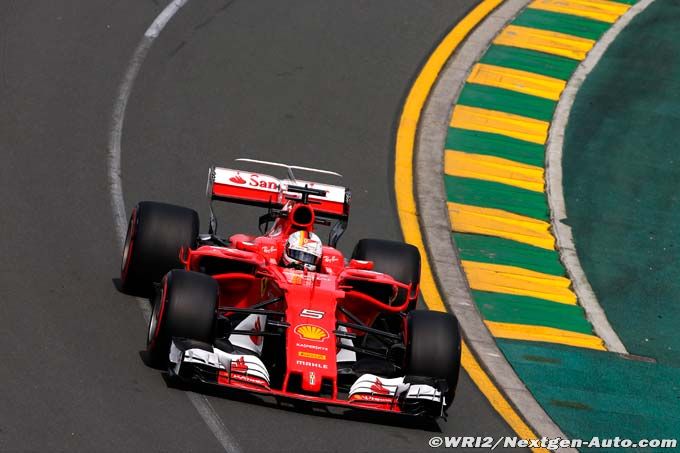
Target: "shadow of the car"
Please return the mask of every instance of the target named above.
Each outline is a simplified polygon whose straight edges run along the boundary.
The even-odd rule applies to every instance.
[[[143,363],[148,367],[161,371],[165,372],[167,370],[164,368],[158,367],[158,366],[151,362],[151,361],[146,350],[139,350],[138,354]]]
[[[117,291],[123,294],[125,294],[122,287],[122,281],[119,277],[115,277],[111,279],[113,284],[113,285]]]
[[[122,284],[122,280],[118,277],[113,277],[111,280],[114,287],[119,293],[126,295],[140,298],[145,299],[151,299],[153,295],[153,291],[149,292],[131,292],[125,291]]]
[[[285,398],[256,394],[245,391],[200,383],[188,383],[172,377],[167,373],[162,373],[163,378],[169,388],[185,391],[191,391],[207,396],[224,399],[240,403],[253,404],[268,408],[301,414],[373,424],[395,426],[408,429],[432,432],[442,432],[439,425],[435,419],[416,417],[402,414],[377,412],[368,410],[341,408],[336,406],[319,404],[290,398]]]

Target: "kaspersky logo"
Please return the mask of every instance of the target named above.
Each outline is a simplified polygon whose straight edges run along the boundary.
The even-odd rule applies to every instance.
[[[303,339],[314,341],[322,342],[329,336],[328,332],[324,329],[318,326],[307,324],[301,324],[296,327],[293,331],[297,334]]]

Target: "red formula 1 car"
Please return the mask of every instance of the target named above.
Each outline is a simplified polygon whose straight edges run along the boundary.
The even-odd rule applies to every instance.
[[[253,392],[332,405],[433,417],[442,416],[453,400],[460,367],[460,337],[457,319],[451,314],[415,309],[419,289],[420,257],[417,248],[404,243],[374,239],[359,240],[349,261],[335,247],[347,224],[351,197],[348,188],[297,180],[292,170],[328,172],[267,162],[288,169],[288,177],[281,180],[265,174],[214,167],[209,172],[208,192],[211,202],[209,234],[199,234],[199,219],[194,210],[156,202],[140,202],[131,214],[122,260],[121,283],[127,294],[148,295],[154,303],[148,329],[147,360],[183,380],[203,382]],[[218,236],[211,201],[224,201],[267,207],[267,213],[260,217],[261,236],[236,234],[227,239]],[[322,244],[315,232],[315,224],[331,227],[327,244]]]

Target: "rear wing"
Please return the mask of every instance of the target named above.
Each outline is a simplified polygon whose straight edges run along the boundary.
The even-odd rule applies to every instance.
[[[301,199],[302,194],[288,191],[288,186],[304,186],[326,192],[324,196],[318,195],[309,195],[309,201],[318,216],[336,219],[347,219],[351,200],[351,191],[346,187],[324,184],[296,179],[279,179],[266,174],[252,172],[219,167],[210,167],[207,189],[207,194],[211,200],[223,201],[277,209],[282,208],[289,199]],[[275,164],[279,166],[284,166],[289,168],[289,175],[294,178],[289,167],[281,164]]]

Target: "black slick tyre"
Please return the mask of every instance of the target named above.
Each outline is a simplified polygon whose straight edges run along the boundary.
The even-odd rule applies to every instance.
[[[352,254],[352,259],[371,261],[374,263],[374,270],[391,276],[396,280],[407,285],[413,285],[414,290],[418,285],[420,280],[420,270],[421,260],[419,252],[415,246],[401,242],[377,239],[362,239],[357,243]],[[401,290],[392,304],[399,305],[403,304],[408,296],[405,290]]]
[[[145,201],[136,205],[131,214],[122,256],[121,269],[121,285],[124,292],[135,295],[146,296],[151,294],[154,283],[158,283],[169,270],[184,267],[179,258],[180,249],[184,247],[195,248],[199,230],[199,221],[198,214],[194,210],[169,204]]]
[[[405,362],[406,375],[429,378],[439,381],[443,380],[447,384],[444,393],[446,401],[445,408],[449,407],[454,398],[460,369],[461,355],[461,338],[457,319],[453,314],[426,310],[414,310],[407,315],[407,336]]]
[[[195,340],[209,344],[213,344],[215,315],[218,302],[218,283],[212,278],[204,274],[182,270],[172,270],[163,279],[159,296],[155,301],[148,328],[147,343],[147,358],[152,367],[167,368],[170,345],[173,337]]]

